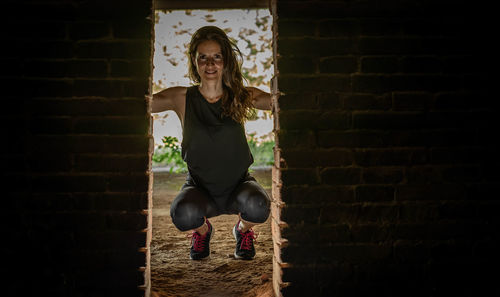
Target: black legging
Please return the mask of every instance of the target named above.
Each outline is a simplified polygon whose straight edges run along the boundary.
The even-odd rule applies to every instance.
[[[214,200],[204,188],[197,185],[189,175],[185,183],[171,205],[170,212],[174,225],[181,231],[186,231],[198,228],[204,223],[204,217],[208,218],[224,214],[241,214],[241,219],[254,223],[262,223],[266,221],[270,212],[270,199],[267,193],[257,181],[252,176],[247,173],[245,177],[236,187],[231,193],[225,202],[225,209],[220,209]]]

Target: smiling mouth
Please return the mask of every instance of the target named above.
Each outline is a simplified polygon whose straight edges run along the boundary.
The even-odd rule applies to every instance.
[[[215,70],[213,71],[205,71],[205,73],[210,74],[214,74],[218,71]]]

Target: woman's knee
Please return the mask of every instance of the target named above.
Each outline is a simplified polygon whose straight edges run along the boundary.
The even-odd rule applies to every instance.
[[[240,201],[241,205],[240,210],[241,215],[244,220],[255,223],[262,223],[266,221],[269,215],[270,211],[270,199],[266,192],[262,189],[253,189],[241,194],[243,194]]]
[[[191,196],[199,194],[194,192],[187,190],[189,191],[184,191],[179,194],[171,205],[170,212],[173,224],[181,231],[186,231],[191,230],[197,228],[203,224],[204,220],[204,216],[206,216],[206,206],[201,203],[200,199],[196,199],[196,197]]]

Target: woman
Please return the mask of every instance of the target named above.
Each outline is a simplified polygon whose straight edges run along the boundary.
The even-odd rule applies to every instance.
[[[266,221],[270,211],[270,199],[265,191],[248,172],[248,168],[254,161],[247,143],[243,124],[251,114],[253,108],[271,110],[271,95],[254,87],[244,87],[240,66],[237,59],[242,54],[235,44],[230,41],[224,31],[214,26],[205,26],[196,31],[192,37],[189,47],[189,76],[197,84],[190,87],[172,87],[153,95],[152,113],[174,110],[177,114],[183,127],[182,156],[189,168],[185,183],[171,205],[170,213],[174,225],[181,231],[192,230],[190,258],[196,260],[210,256],[210,242],[214,229],[208,219],[221,214],[238,214],[238,221],[233,228],[233,235],[236,240],[235,259],[252,259],[255,255],[253,226]]]

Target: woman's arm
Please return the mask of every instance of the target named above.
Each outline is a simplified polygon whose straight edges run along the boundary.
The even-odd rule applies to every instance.
[[[271,95],[257,88],[253,87],[246,87],[249,92],[251,96],[253,105],[256,109],[265,110],[271,110],[272,108],[272,104]]]
[[[183,87],[172,87],[161,91],[153,95],[152,108],[152,113],[157,113],[169,110],[176,110],[177,106],[176,105],[176,99],[181,91]]]

